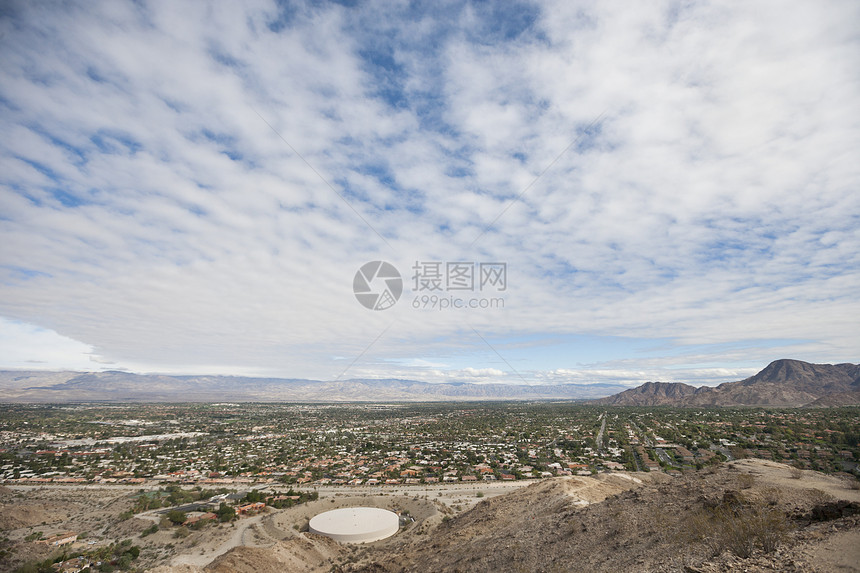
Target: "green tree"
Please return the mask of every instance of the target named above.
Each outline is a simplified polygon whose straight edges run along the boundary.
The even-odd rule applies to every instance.
[[[176,525],[180,525],[186,521],[187,517],[185,513],[181,511],[177,510],[172,510],[167,513],[167,519],[172,523]]]
[[[229,506],[222,502],[219,507],[216,513],[220,522],[226,522],[231,521],[235,517],[236,513],[234,508]]]

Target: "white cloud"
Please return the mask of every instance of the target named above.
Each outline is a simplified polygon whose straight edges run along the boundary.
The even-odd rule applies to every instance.
[[[43,369],[58,370],[62,369],[99,370],[104,368],[95,364],[109,364],[93,353],[93,347],[60,335],[53,331],[27,324],[0,318],[0,368],[38,370]]]
[[[437,8],[371,2],[355,8],[309,4],[282,18],[275,2],[242,5],[110,3],[55,7],[17,3],[0,22],[0,126],[7,136],[0,146],[0,273],[0,312],[8,363],[21,363],[27,352],[11,342],[21,322],[56,332],[120,367],[149,371],[254,373],[332,379],[360,355],[346,377],[416,377],[430,380],[467,379],[482,371],[505,381],[553,382],[663,379],[720,382],[783,356],[822,361],[856,361],[860,248],[857,149],[858,54],[853,25],[859,8],[840,2],[647,4],[545,2],[532,9],[508,6],[504,18],[482,6],[453,3]],[[412,308],[411,265],[417,260],[507,261],[510,280],[503,311],[419,311]],[[517,339],[558,334],[674,341],[674,348],[588,360],[557,355],[541,366],[542,353],[514,353]],[[367,312],[351,296],[352,275],[363,262],[390,259],[402,272],[408,289],[395,309]]]

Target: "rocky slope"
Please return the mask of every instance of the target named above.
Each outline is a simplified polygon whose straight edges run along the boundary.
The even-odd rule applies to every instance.
[[[599,403],[614,405],[655,406],[673,404],[695,394],[698,389],[688,384],[680,383],[648,382],[640,386],[600,400]]]
[[[860,365],[850,364],[813,364],[796,360],[781,359],[773,362],[756,375],[741,381],[725,383],[713,388],[707,387],[694,388],[686,384],[674,383],[650,383],[595,401],[600,404],[630,406],[645,405],[700,406],[777,406],[781,407],[832,406],[860,404]]]
[[[832,477],[810,471],[794,472],[788,466],[764,460],[740,460],[673,479],[662,473],[600,475],[593,478],[568,477],[545,480],[503,496],[485,500],[463,514],[428,528],[406,529],[388,541],[362,546],[337,545],[309,533],[267,548],[235,548],[203,568],[159,568],[158,573],[248,573],[262,571],[289,571],[357,573],[452,572],[491,572],[616,571],[711,573],[719,571],[860,571],[860,490],[853,487],[857,479]]]

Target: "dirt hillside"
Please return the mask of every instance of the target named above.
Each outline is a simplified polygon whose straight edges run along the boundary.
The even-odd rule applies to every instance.
[[[417,522],[389,540],[361,546],[340,545],[322,537],[300,532],[269,547],[236,547],[204,567],[158,568],[157,573],[243,573],[276,571],[365,573],[440,572],[496,572],[613,571],[710,573],[729,570],[826,572],[833,571],[860,571],[860,491],[850,479],[828,476],[810,471],[798,472],[785,465],[761,460],[742,460],[675,478],[660,473],[618,474],[550,479],[482,502],[457,516]]]
[[[554,480],[480,504],[471,511],[443,525],[420,546],[405,555],[387,555],[365,565],[350,568],[346,571],[389,572],[432,570],[456,572],[524,571],[725,571],[742,562],[747,571],[860,571],[860,563],[839,549],[859,545],[860,491],[851,489],[847,481],[807,471],[796,478],[787,466],[759,460],[745,460],[728,464],[712,472],[701,472],[680,478],[648,474],[643,484],[584,507],[576,496],[575,478]],[[745,560],[732,553],[732,541],[720,539],[720,514],[731,524],[744,520],[748,514],[765,516],[753,525],[779,529],[777,550],[767,553],[757,546]]]

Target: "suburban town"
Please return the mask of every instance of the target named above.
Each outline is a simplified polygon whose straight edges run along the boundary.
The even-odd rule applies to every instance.
[[[214,488],[240,488],[256,484],[371,486],[406,485],[503,480],[508,481],[616,471],[661,471],[673,475],[720,461],[753,456],[829,473],[857,472],[860,409],[815,410],[604,408],[563,403],[473,404],[286,405],[278,404],[9,406],[0,425],[0,478],[4,484],[191,484]]]
[[[0,564],[16,572],[141,570],[180,558],[200,565],[237,545],[254,544],[250,539],[277,541],[294,528],[306,532],[309,515],[301,507],[360,499],[389,499],[388,504],[413,503],[412,510],[395,508],[403,526],[414,525],[414,514],[449,518],[487,499],[553,477],[586,479],[656,474],[670,480],[745,458],[781,462],[794,471],[815,470],[846,482],[858,483],[860,408],[806,409],[611,407],[564,402],[371,404],[119,404],[7,405],[0,427],[0,495],[3,506]]]

